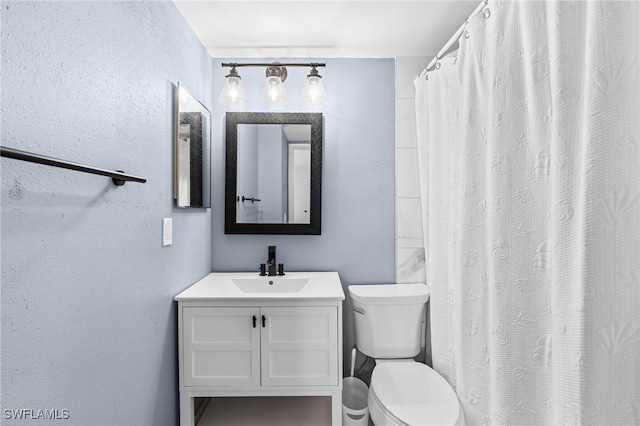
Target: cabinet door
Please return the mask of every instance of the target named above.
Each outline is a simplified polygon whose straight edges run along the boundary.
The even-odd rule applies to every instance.
[[[261,343],[262,351],[262,386],[311,385],[338,385],[338,376],[337,307],[262,307],[262,314],[265,318],[265,325],[262,329]]]
[[[205,386],[260,385],[260,310],[256,307],[235,307],[231,308],[217,307],[185,307],[183,311],[184,367],[184,386]]]

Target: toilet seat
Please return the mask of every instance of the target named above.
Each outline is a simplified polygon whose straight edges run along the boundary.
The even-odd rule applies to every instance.
[[[453,390],[441,376],[425,364],[413,362],[401,362],[397,363],[384,363],[374,367],[371,379],[369,403],[377,407],[370,407],[372,417],[375,412],[386,415],[385,424],[412,425],[453,425],[460,424],[461,411],[459,402]]]

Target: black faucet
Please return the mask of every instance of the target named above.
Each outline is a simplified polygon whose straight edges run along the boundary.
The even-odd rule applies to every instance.
[[[267,266],[267,275],[270,276],[276,276],[276,246],[268,246],[268,258],[266,266]]]

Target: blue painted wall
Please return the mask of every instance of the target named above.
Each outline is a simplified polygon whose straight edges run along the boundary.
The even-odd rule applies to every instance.
[[[328,67],[319,69],[329,98],[329,104],[313,111],[324,113],[323,177],[322,186],[322,236],[274,235],[224,235],[224,114],[227,107],[216,102],[229,69],[221,67],[221,63],[251,61],[239,59],[213,59],[213,168],[214,172],[212,220],[213,228],[212,266],[214,271],[253,271],[267,259],[267,245],[277,245],[277,263],[284,263],[286,271],[338,271],[345,287],[351,284],[374,283],[389,283],[395,281],[395,88],[394,59],[324,59],[314,58],[312,62],[326,62]],[[269,111],[268,107],[262,106],[260,97],[265,78],[263,68],[238,68],[250,99],[246,111]],[[299,99],[309,68],[289,68],[285,84],[290,99],[286,111],[312,112],[312,110],[300,104]],[[346,351],[353,343],[351,310],[345,309],[344,345]]]
[[[286,269],[293,271],[316,270],[337,270],[345,283],[392,282],[395,278],[395,183],[394,144],[395,126],[394,61],[390,59],[314,59],[326,63],[328,67],[319,69],[330,100],[326,106],[312,111],[324,113],[323,179],[322,184],[322,236],[270,235],[224,235],[224,117],[227,107],[216,101],[229,69],[221,67],[221,62],[250,61],[238,59],[214,59],[213,64],[213,189],[212,230],[213,234],[212,263],[213,271],[253,271],[266,260],[267,245],[278,245],[278,262],[283,262]],[[251,102],[246,111],[270,111],[259,101],[264,80],[264,68],[239,68]],[[309,68],[289,68],[286,85],[290,101],[285,111],[312,112],[309,108],[301,105],[298,100]]]
[[[128,183],[117,189],[108,178],[5,159],[1,159],[1,264],[1,409],[68,409],[69,420],[54,422],[67,425],[176,425],[177,417],[176,308],[172,297],[211,270],[211,211],[174,209],[172,199],[173,87],[179,80],[207,105],[212,106],[211,60],[172,2],[2,2],[1,127],[2,145],[111,169],[119,169],[148,178],[147,184]],[[161,218],[173,217],[173,246],[161,248]],[[52,424],[41,420],[9,420],[3,410],[2,424]]]

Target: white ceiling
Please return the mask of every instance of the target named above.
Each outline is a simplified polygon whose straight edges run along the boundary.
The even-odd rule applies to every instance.
[[[178,8],[212,57],[221,58],[385,58],[405,56],[434,56],[449,39],[481,1],[462,0],[366,1],[365,0],[343,1],[334,0],[322,1],[292,0],[284,1],[174,0]]]

